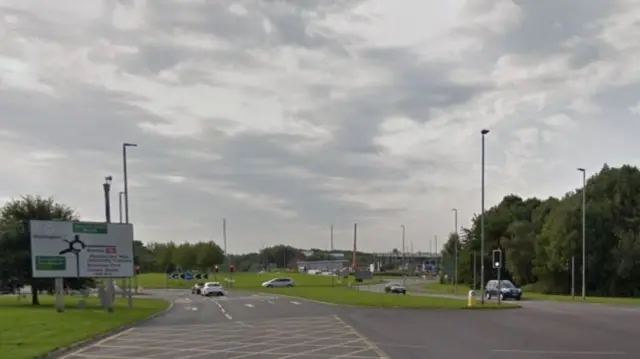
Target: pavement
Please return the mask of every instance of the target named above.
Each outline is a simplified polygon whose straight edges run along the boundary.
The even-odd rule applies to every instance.
[[[274,359],[318,359],[322,358],[365,359],[444,359],[470,357],[484,359],[522,357],[529,359],[556,358],[576,359],[585,357],[594,358],[628,359],[640,357],[640,328],[640,307],[620,307],[583,303],[527,302],[526,308],[509,310],[429,310],[344,307],[277,295],[232,292],[228,297],[209,298],[193,295],[184,290],[153,291],[152,295],[170,300],[175,304],[170,312],[144,324],[77,350],[61,357],[67,359]]]

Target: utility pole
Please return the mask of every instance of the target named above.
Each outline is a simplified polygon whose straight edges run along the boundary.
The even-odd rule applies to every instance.
[[[572,300],[575,300],[575,255],[572,255],[571,260],[571,292]]]
[[[485,137],[490,131],[486,129],[481,130],[482,140],[482,149],[481,153],[482,157],[481,172],[481,239],[480,268],[481,266],[480,279],[481,303],[484,305],[485,299],[484,277],[485,269],[484,264],[485,266]]]

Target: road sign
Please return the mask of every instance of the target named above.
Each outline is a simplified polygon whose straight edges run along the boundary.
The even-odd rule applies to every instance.
[[[184,275],[184,279],[187,280],[192,280],[193,278],[193,276],[191,272],[185,272]]]
[[[129,224],[89,222],[50,221],[30,220],[30,231],[31,253],[33,277],[42,278],[89,277],[106,278],[131,277],[134,271],[133,260],[133,226]]]

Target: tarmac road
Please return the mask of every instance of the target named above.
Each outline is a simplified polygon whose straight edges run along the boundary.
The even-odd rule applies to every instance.
[[[145,324],[81,349],[64,357],[68,359],[223,359],[272,359],[276,358],[299,359],[341,358],[346,359],[395,359],[506,358],[521,357],[529,359],[558,358],[576,359],[581,358],[629,359],[640,357],[639,323],[640,308],[625,308],[588,304],[539,302],[524,309],[475,311],[467,310],[412,310],[344,307],[275,295],[234,292],[224,298],[208,298],[192,295],[183,290],[164,290],[152,294],[174,301],[174,307],[168,314]]]

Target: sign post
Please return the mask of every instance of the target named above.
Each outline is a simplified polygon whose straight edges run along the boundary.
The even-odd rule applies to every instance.
[[[131,277],[133,273],[133,226],[129,224],[93,222],[50,221],[44,220],[30,220],[30,234],[32,270],[34,278],[94,278],[111,279],[121,277]]]

